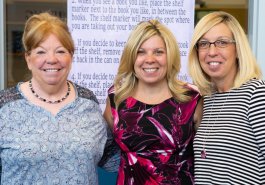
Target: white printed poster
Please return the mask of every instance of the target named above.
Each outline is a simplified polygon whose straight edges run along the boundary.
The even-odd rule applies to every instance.
[[[152,19],[157,19],[161,22],[167,25],[174,34],[179,44],[181,52],[181,59],[182,67],[178,78],[184,81],[192,82],[187,73],[187,62],[189,43],[193,32],[194,24],[194,10],[195,4],[194,0],[68,0],[67,14],[69,27],[75,42],[75,53],[71,72],[69,76],[70,80],[93,91],[100,103],[102,110],[104,109],[107,96],[107,90],[113,83],[117,70],[122,52],[127,39],[134,26],[140,22]]]

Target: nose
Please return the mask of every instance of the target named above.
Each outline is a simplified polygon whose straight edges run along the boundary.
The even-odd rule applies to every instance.
[[[150,63],[154,62],[155,58],[155,57],[153,53],[150,53],[146,55],[146,57],[145,61],[149,63]]]
[[[54,52],[49,52],[47,56],[47,60],[46,58],[47,62],[47,63],[52,64],[56,63],[58,60]]]
[[[208,52],[209,55],[216,55],[217,53],[217,49],[214,43],[210,43],[209,49]]]

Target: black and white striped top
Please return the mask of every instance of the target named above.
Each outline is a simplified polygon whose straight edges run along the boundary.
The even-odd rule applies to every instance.
[[[195,162],[195,184],[206,185],[265,185],[265,81],[253,79],[236,89],[232,89],[230,92],[213,94],[211,97],[207,96],[204,99],[203,117],[202,122],[196,134],[194,142]],[[206,153],[205,159],[201,155],[204,146]]]

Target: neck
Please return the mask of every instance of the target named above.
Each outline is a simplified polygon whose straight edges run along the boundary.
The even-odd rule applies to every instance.
[[[217,92],[221,93],[226,92],[228,92],[231,88],[233,86],[228,85],[224,85],[222,86],[216,86]]]
[[[59,96],[63,94],[67,91],[67,79],[66,81],[55,84],[48,84],[45,82],[41,83],[37,80],[33,78],[32,77],[31,81],[35,91],[41,95],[48,97],[54,97]]]
[[[214,83],[215,89],[218,90],[216,91],[220,93],[229,91],[233,86],[233,84],[234,80],[232,79],[228,80],[218,80],[220,81],[216,80],[213,80],[213,85]]]
[[[234,85],[234,81],[237,73],[237,69],[235,67],[235,69],[233,68],[231,72],[230,70],[230,74],[223,76],[225,77],[217,78],[212,78],[212,81],[217,91],[220,92],[220,93],[229,91]]]
[[[142,84],[138,84],[134,93],[133,92],[133,97],[143,102],[150,104],[156,104],[160,103],[165,100],[171,97],[172,97],[172,95],[167,83],[163,83],[163,84],[153,86],[151,85],[147,86]]]
[[[61,90],[60,91],[57,87],[58,92],[54,92],[55,88],[53,88],[52,92],[48,90],[52,88],[48,88],[44,90],[38,86],[37,83],[34,83],[34,85],[31,79],[29,82],[29,87],[33,95],[40,100],[47,103],[53,104],[60,103],[66,99],[69,96],[71,88],[70,87],[70,83],[68,82],[66,82],[67,86],[66,88],[64,87],[65,85],[61,88],[60,88]]]

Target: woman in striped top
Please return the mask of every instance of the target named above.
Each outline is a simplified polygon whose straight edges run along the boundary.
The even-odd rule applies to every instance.
[[[252,53],[246,35],[237,20],[230,14],[223,12],[214,12],[204,16],[196,26],[190,47],[189,64],[189,68],[191,76],[204,97],[203,116],[201,123],[196,134],[194,142],[195,162],[195,184],[210,185],[210,184],[221,185],[251,184],[260,185],[265,185],[265,82],[259,78],[262,76],[260,70]]]

